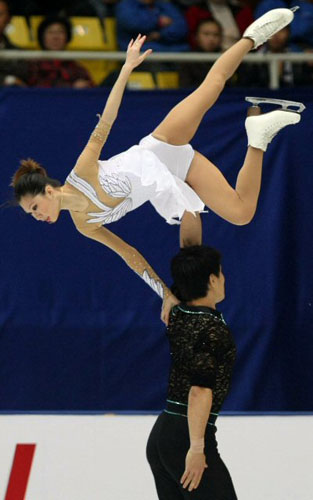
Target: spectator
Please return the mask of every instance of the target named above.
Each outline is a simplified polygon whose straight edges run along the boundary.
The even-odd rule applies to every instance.
[[[189,41],[192,48],[195,46],[195,33],[200,20],[207,19],[212,17],[218,21],[221,25],[223,30],[223,38],[222,49],[226,50],[239,39],[245,30],[253,21],[253,16],[252,9],[248,6],[243,6],[235,0],[207,0],[201,5],[194,5],[186,10],[186,17],[189,28]]]
[[[74,16],[97,16],[101,18],[114,15],[114,5],[117,0],[45,0],[45,2],[38,0],[12,0],[12,12],[16,15],[30,16],[33,15],[44,15],[49,16],[53,15]]]
[[[257,17],[261,16],[267,9],[291,7],[299,5],[300,9],[296,13],[291,28],[291,42],[295,44],[294,49],[303,50],[309,47],[313,48],[313,0],[303,0],[287,2],[283,0],[261,0],[261,1],[256,8],[255,15]]]
[[[28,16],[35,15],[55,15],[61,12],[62,10],[68,2],[68,0],[45,0],[44,2],[40,0],[11,0],[12,10],[13,14],[16,15]]]
[[[177,5],[178,6],[182,9],[185,9],[189,7],[203,3],[203,0],[173,0],[173,3]]]
[[[199,22],[195,35],[195,43],[194,50],[198,52],[210,53],[221,52],[222,37],[223,35],[221,24],[212,18],[210,19],[205,19]],[[186,88],[199,86],[204,79],[206,75],[213,63],[207,62],[200,62],[198,63],[185,63],[180,66],[179,73],[180,87]]]
[[[118,42],[121,50],[126,50],[129,42],[131,38],[136,38],[139,32],[148,36],[145,45],[146,49],[152,49],[157,52],[166,51],[178,52],[190,49],[186,41],[187,29],[187,25],[183,15],[177,7],[170,3],[163,0],[121,0],[116,6],[116,11]]]
[[[12,59],[12,60],[1,59],[0,62],[0,85],[9,86],[26,86],[27,76],[27,63],[21,60]],[[11,43],[5,33],[5,29],[10,22],[11,14],[8,2],[5,0],[0,0],[0,50],[20,49],[18,47]]]
[[[279,66],[279,83],[280,87],[291,87],[295,85],[304,85],[310,82],[309,70],[308,65],[301,63],[292,63],[289,61],[282,61]],[[244,86],[249,86],[268,87],[270,82],[269,68],[267,64],[244,64],[239,69],[237,75],[238,79],[237,84]],[[290,27],[287,26],[274,35],[259,51],[261,53],[268,53],[272,54],[279,53],[286,53],[291,52],[290,45]]]
[[[28,82],[29,86],[44,87],[57,87],[88,88],[92,87],[93,83],[89,74],[86,69],[74,61],[66,60],[47,59],[43,60],[31,61],[29,68],[29,77]],[[38,40],[40,45],[43,50],[56,50],[60,51],[65,50],[67,44],[71,41],[72,29],[70,21],[65,18],[57,17],[50,17],[43,20],[38,29]]]
[[[103,20],[106,17],[113,17],[115,14],[115,5],[117,2],[117,0],[69,0],[67,8],[65,10],[66,16],[96,16]]]

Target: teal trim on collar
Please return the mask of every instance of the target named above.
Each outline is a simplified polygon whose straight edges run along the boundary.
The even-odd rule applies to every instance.
[[[211,316],[218,320],[222,321],[225,325],[227,323],[226,322],[221,312],[220,312],[215,309],[209,307],[203,306],[194,306],[188,305],[184,303],[180,303],[182,304],[177,305],[174,309],[176,308],[185,313],[190,314],[199,315],[203,315],[203,314]]]

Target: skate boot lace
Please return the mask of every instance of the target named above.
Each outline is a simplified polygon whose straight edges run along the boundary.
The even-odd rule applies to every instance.
[[[253,30],[253,32],[257,39],[263,42],[267,41],[269,37],[269,36],[273,34],[273,25],[275,25],[280,21],[281,17],[280,16],[274,20],[268,21],[262,25],[257,27]]]
[[[266,127],[263,133],[263,137],[269,144],[272,140],[278,133],[283,127],[287,125],[283,120],[276,122],[273,124],[269,124],[268,127]]]

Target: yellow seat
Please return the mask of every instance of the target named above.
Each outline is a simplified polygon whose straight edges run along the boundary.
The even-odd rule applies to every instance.
[[[161,72],[157,72],[156,76],[156,80],[158,88],[163,89],[175,89],[179,88],[179,76],[177,72],[173,71],[163,71]]]
[[[104,37],[106,46],[106,50],[110,51],[114,51],[118,49],[117,36],[116,22],[116,18],[105,18],[104,23]]]
[[[152,73],[148,72],[132,72],[128,80],[127,88],[133,90],[151,89],[155,89],[156,87]]]
[[[95,17],[71,17],[70,19],[73,29],[73,36],[71,42],[68,44],[67,49],[72,50],[104,50],[109,51],[117,49],[116,22],[115,18],[106,18],[104,21],[104,27],[102,27],[100,20]],[[43,16],[33,16],[30,18],[31,34],[34,39],[34,47],[38,48],[37,33],[39,25],[44,18]]]
[[[26,19],[22,16],[13,16],[10,21],[6,28],[6,33],[10,41],[15,44],[19,47],[26,49],[34,48],[34,44],[31,38],[30,31],[27,24]]]
[[[111,61],[91,60],[79,60],[78,62],[87,69],[93,81],[98,86],[111,72],[119,68],[119,64]]]
[[[34,48],[42,50],[41,49],[41,47],[39,45],[37,35],[38,28],[41,22],[43,21],[44,17],[45,16],[31,16],[30,19],[30,29],[32,40],[33,40]]]
[[[116,50],[115,22],[111,19],[106,19],[103,28],[99,19],[98,18],[84,17],[72,17],[71,20],[73,27],[73,38],[67,48],[70,50]]]

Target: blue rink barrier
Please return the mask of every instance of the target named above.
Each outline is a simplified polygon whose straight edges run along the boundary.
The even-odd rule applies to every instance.
[[[113,408],[118,412],[152,413],[162,410],[165,401],[169,362],[168,345],[160,318],[161,301],[139,277],[114,253],[100,244],[85,238],[76,231],[68,214],[63,213],[56,225],[40,224],[17,208],[2,208],[0,212],[1,223],[0,340],[0,412],[47,413],[106,412]],[[313,126],[312,89],[293,89],[276,91],[227,89],[206,117],[192,143],[194,147],[217,164],[232,185],[243,162],[247,143],[244,127],[247,106],[244,95],[265,95],[305,102],[307,108],[299,125],[287,128],[273,140],[265,156],[262,189],[255,218],[248,226],[231,226],[211,212],[203,216],[204,242],[219,249],[223,255],[223,267],[226,277],[226,299],[221,305],[221,309],[234,335],[238,350],[231,392],[224,406],[225,412],[271,413],[312,412],[313,360],[313,261],[312,256],[313,230],[313,164],[312,152]],[[75,90],[4,89],[0,91],[1,204],[10,198],[9,181],[21,158],[32,157],[44,165],[51,176],[64,180],[87,141],[107,98],[105,89]],[[104,159],[128,148],[152,131],[172,106],[186,95],[185,91],[126,92],[119,115],[101,155]],[[170,285],[169,262],[178,249],[178,226],[168,226],[148,203],[108,227],[140,251],[161,277]]]

